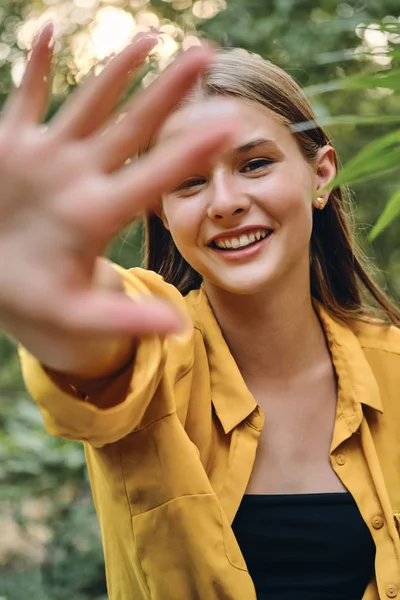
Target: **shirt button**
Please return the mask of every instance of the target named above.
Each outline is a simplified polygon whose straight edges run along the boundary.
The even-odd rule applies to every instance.
[[[395,598],[397,595],[398,594],[398,590],[397,586],[393,584],[389,584],[386,588],[386,595],[390,598]]]
[[[374,529],[381,529],[384,524],[384,518],[380,515],[376,515],[372,518],[371,522]]]
[[[341,466],[345,464],[346,460],[346,456],[343,454],[341,453],[336,455],[336,460],[337,464]]]

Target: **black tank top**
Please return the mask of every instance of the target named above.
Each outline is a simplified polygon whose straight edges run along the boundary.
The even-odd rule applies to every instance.
[[[375,547],[372,537],[359,512],[357,505],[349,493],[331,493],[327,494],[286,495],[245,495],[233,523],[232,527],[255,585],[258,600],[361,600],[367,585],[374,573]]]

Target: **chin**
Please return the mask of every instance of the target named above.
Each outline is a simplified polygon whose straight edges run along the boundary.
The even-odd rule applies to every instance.
[[[248,274],[242,277],[235,279],[229,278],[223,279],[218,277],[210,278],[204,278],[206,283],[206,289],[208,285],[230,294],[241,296],[257,295],[261,293],[269,293],[273,286],[275,288],[276,281],[276,277],[271,276],[269,277],[260,277],[260,272],[253,277]]]

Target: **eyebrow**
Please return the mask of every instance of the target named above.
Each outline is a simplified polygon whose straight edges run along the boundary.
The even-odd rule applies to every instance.
[[[253,149],[257,147],[263,146],[278,153],[282,155],[283,154],[276,143],[272,140],[264,138],[258,138],[236,148],[235,147],[235,152],[242,154],[248,152]]]

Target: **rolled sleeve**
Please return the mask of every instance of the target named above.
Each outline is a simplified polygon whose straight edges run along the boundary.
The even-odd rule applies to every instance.
[[[127,435],[138,427],[154,396],[164,374],[165,366],[171,345],[167,339],[155,335],[138,339],[134,359],[113,375],[105,376],[100,373],[98,377],[87,380],[73,378],[67,374],[62,374],[50,371],[24,348],[19,349],[23,375],[27,389],[42,413],[46,428],[52,435],[72,439],[85,441],[96,447],[115,442]],[[162,278],[154,273],[139,268],[126,271],[116,266],[122,275],[126,292],[134,298],[139,298],[151,295],[165,298],[187,315],[184,299],[176,288],[164,282]],[[188,335],[184,335],[185,343],[174,345],[181,348],[173,369],[183,368],[191,356],[191,331]]]
[[[47,430],[53,435],[71,439],[86,441],[97,447],[114,442],[126,436],[138,426],[156,390],[162,375],[165,362],[165,343],[157,337],[151,337],[139,341],[134,362],[127,365],[123,370],[112,376],[95,380],[97,390],[85,396],[81,393],[79,384],[70,381],[66,375],[50,374],[37,359],[22,348],[19,349],[23,374],[28,391],[37,404],[42,414]],[[82,389],[88,389],[95,382],[82,380]]]

